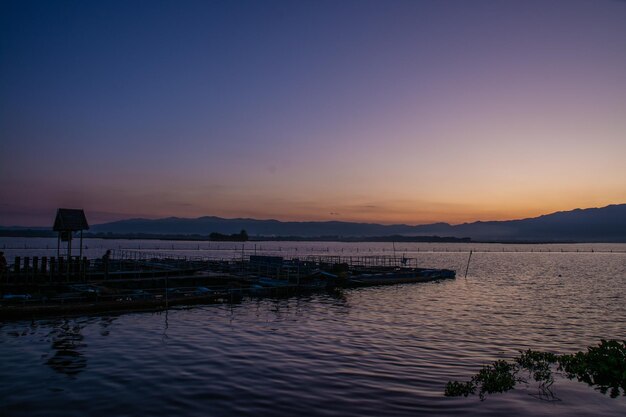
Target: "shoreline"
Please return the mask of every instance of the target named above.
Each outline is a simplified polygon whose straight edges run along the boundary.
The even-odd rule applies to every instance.
[[[570,240],[513,240],[509,239],[497,240],[475,240],[468,237],[461,238],[448,236],[411,236],[397,235],[353,237],[331,236],[316,236],[312,237],[302,236],[252,236],[245,240],[221,239],[212,239],[208,235],[188,234],[124,234],[100,233],[96,234],[85,233],[83,239],[122,240],[134,241],[138,240],[204,242],[233,243],[280,242],[324,242],[347,243],[451,243],[474,244],[547,245],[572,244],[625,244],[625,241]],[[33,230],[0,230],[0,238],[57,238],[57,232]]]

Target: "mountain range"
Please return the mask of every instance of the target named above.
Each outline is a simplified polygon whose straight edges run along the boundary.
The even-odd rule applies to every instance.
[[[228,234],[237,233],[243,229],[252,237],[259,236],[289,236],[312,237],[330,236],[337,237],[365,237],[398,235],[407,236],[445,236],[471,239],[481,241],[512,241],[573,242],[626,242],[626,203],[598,208],[578,209],[553,213],[519,220],[476,222],[453,225],[446,223],[437,223],[421,225],[408,225],[404,224],[384,225],[380,224],[334,221],[285,222],[276,220],[261,220],[245,218],[228,219],[210,216],[195,218],[131,219],[102,224],[92,225],[90,232],[94,233],[179,235],[184,234],[207,235],[214,232]]]

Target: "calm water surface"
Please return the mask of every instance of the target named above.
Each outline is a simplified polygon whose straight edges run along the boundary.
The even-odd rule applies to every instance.
[[[551,252],[538,252],[550,246],[523,246],[524,251],[502,252],[516,247],[483,244],[473,256],[467,279],[463,278],[467,257],[467,245],[435,245],[436,252],[423,252],[434,245],[400,244],[425,266],[455,268],[461,277],[451,281],[350,290],[282,299],[250,299],[236,305],[215,305],[171,310],[166,313],[146,313],[0,324],[0,414],[8,416],[69,416],[73,415],[158,416],[265,416],[320,415],[353,416],[477,415],[626,416],[626,397],[612,399],[581,383],[559,379],[554,389],[559,401],[538,400],[536,386],[522,387],[507,394],[490,396],[484,403],[476,398],[445,398],[442,390],[449,379],[468,379],[486,362],[514,356],[519,349],[531,348],[563,353],[582,350],[604,338],[626,339],[626,245],[585,245],[595,253],[577,253],[578,245],[551,246]],[[332,246],[331,252],[388,252],[390,244],[310,244],[282,243],[281,251],[298,249],[299,253]],[[194,252],[194,247],[176,247],[181,253]]]

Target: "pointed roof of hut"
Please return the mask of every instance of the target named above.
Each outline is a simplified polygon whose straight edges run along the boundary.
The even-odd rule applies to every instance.
[[[86,217],[82,209],[72,209],[58,208],[53,228],[54,231],[77,231],[90,229],[89,228]]]

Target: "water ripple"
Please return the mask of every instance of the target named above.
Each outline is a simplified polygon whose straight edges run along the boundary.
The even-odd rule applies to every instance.
[[[423,284],[361,289],[283,299],[254,299],[235,305],[213,305],[155,313],[0,324],[0,351],[4,360],[0,372],[0,414],[10,416],[135,415],[236,416],[291,416],[299,414],[322,416],[348,416],[483,415],[620,416],[626,414],[626,398],[610,399],[580,383],[559,380],[556,389],[561,402],[549,403],[533,398],[532,386],[480,402],[474,398],[449,399],[441,395],[447,380],[468,378],[486,362],[515,355],[519,349],[533,348],[563,353],[580,350],[602,338],[626,338],[626,309],[623,291],[626,286],[626,254],[542,253],[477,253],[473,259],[468,278]],[[423,255],[426,266],[464,269],[467,254],[444,253]]]

